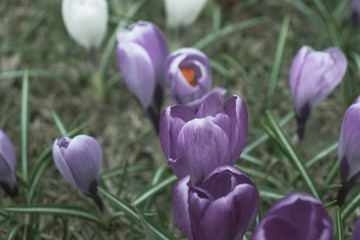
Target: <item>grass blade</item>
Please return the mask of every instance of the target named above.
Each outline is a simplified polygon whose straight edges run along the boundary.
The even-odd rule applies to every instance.
[[[16,205],[0,207],[0,209],[15,213],[21,213],[26,214],[24,213],[33,214],[48,214],[62,216],[79,217],[84,219],[104,226],[102,222],[98,217],[87,211],[80,208],[73,207],[71,206],[61,205],[39,204],[36,204],[32,205]]]
[[[248,20],[230,25],[227,26],[219,30],[212,33],[200,40],[192,46],[195,48],[202,49],[204,48],[213,42],[215,42],[220,39],[226,36],[236,32],[239,31],[249,28],[253,27],[262,23],[263,23],[263,18],[253,18]]]
[[[266,198],[276,200],[278,200],[286,196],[288,194],[283,193],[279,191],[265,186],[259,185],[257,185],[260,196],[260,198]]]
[[[257,179],[261,179],[266,181],[271,184],[277,187],[278,188],[282,188],[282,184],[281,181],[278,180],[272,176],[268,174],[264,173],[260,171],[258,171],[252,168],[248,168],[237,164],[234,165],[239,169],[244,172],[249,176],[253,176]]]
[[[279,142],[279,144],[283,146],[283,147],[286,151],[286,155],[289,156],[289,159],[292,164],[298,171],[300,175],[304,181],[310,192],[315,198],[320,199],[319,195],[312,178],[310,176],[308,172],[306,167],[304,165],[300,160],[294,149],[282,131],[269,111],[266,111],[266,114],[276,135],[277,135]]]
[[[29,75],[27,70],[25,70],[24,73],[23,78],[22,89],[21,110],[21,152],[22,174],[23,182],[28,183],[28,134],[29,112]]]
[[[273,97],[275,93],[279,76],[281,66],[285,48],[286,40],[290,23],[290,18],[288,15],[284,17],[279,37],[277,45],[271,73],[270,77],[269,84],[267,91],[266,100],[266,108],[270,108],[272,104]]]
[[[122,210],[129,219],[140,226],[142,226],[140,219],[138,215],[134,209],[128,204],[109,193],[103,189],[99,187],[98,188],[99,192],[100,192],[111,202],[117,207]],[[150,230],[155,234],[158,239],[175,239],[173,240],[177,239],[165,230],[160,228],[147,219],[144,218]]]
[[[343,227],[342,221],[341,219],[339,206],[336,206],[336,214],[335,231],[335,235],[337,240],[344,240]]]
[[[55,70],[45,69],[33,69],[31,70],[23,70],[5,71],[1,73],[0,74],[0,80],[3,79],[20,78],[24,76],[25,72],[27,72],[29,77],[60,77],[64,75],[64,74],[62,71],[54,69]]]
[[[343,207],[341,213],[341,218],[342,222],[346,222],[345,221],[352,213],[354,213],[356,208],[359,207],[360,203],[360,191],[358,191]]]
[[[54,109],[51,109],[51,114],[59,131],[62,136],[63,137],[67,136],[67,132],[64,126],[64,125],[58,115]]]
[[[305,166],[308,168],[312,167],[314,165],[319,161],[330,154],[334,151],[338,149],[338,141],[336,141],[336,142],[327,147],[318,153],[310,159],[307,162],[306,160]]]
[[[15,239],[17,233],[24,224],[22,223],[21,223],[17,225],[12,228],[9,233],[6,239],[8,240],[12,240]]]

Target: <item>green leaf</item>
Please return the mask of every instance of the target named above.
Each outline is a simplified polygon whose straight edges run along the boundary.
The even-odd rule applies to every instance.
[[[215,61],[211,59],[209,59],[211,66],[214,70],[220,74],[225,78],[231,80],[235,80],[235,78],[228,70],[228,69],[216,61]]]
[[[57,127],[59,131],[62,136],[63,137],[67,136],[67,132],[64,126],[64,125],[58,115],[54,109],[51,109],[51,113]]]
[[[317,154],[307,161],[306,160],[305,166],[308,168],[310,168],[322,159],[329,155],[334,151],[338,149],[338,141],[336,141],[336,142],[327,147],[321,151],[317,153]]]
[[[41,204],[29,204],[27,205],[16,205],[6,206],[0,207],[0,209],[1,209],[9,212],[27,214],[25,213],[32,214],[48,214],[61,216],[78,217],[82,218],[84,219],[104,226],[101,220],[96,216],[90,212],[87,211],[80,208],[78,208],[70,206],[63,205]]]
[[[278,200],[285,197],[287,194],[274,189],[270,188],[266,186],[261,185],[257,185],[260,196],[260,198],[270,198],[268,199]]]
[[[171,184],[173,184],[177,179],[175,175],[171,175],[173,176],[167,178],[156,185],[152,187],[148,190],[142,194],[137,198],[134,200],[133,204],[136,206],[147,200],[149,198],[160,191],[164,188]]]
[[[282,182],[278,180],[272,176],[261,171],[256,170],[252,168],[248,168],[241,165],[235,164],[235,166],[244,172],[249,176],[253,176],[257,179],[261,179],[277,187],[278,188],[282,188]]]
[[[100,192],[111,202],[118,208],[122,210],[129,219],[140,226],[142,226],[138,215],[131,205],[119,199],[105,190],[99,187],[98,188],[99,192]],[[158,239],[175,239],[173,240],[177,239],[169,233],[164,229],[163,229],[158,226],[157,226],[149,220],[144,217],[145,222],[146,221],[147,225],[149,228],[154,234]]]
[[[24,224],[22,223],[15,225],[10,231],[6,239],[9,240],[15,239],[17,233],[20,229],[20,228],[24,226]]]
[[[304,165],[299,158],[293,147],[284,134],[269,111],[266,111],[266,114],[276,135],[277,135],[278,139],[273,140],[278,141],[279,145],[283,147],[284,148],[286,152],[285,153],[293,166],[297,169],[300,175],[308,188],[310,192],[315,198],[320,199],[320,197],[316,188],[313,180],[309,174],[306,167]]]
[[[335,235],[337,240],[344,240],[343,227],[342,221],[340,213],[339,206],[336,206],[336,214],[335,231],[336,234]]]
[[[25,70],[24,73],[23,78],[22,89],[21,110],[21,152],[22,174],[23,182],[28,183],[28,134],[29,112],[29,75],[27,70]]]
[[[60,77],[64,75],[64,73],[63,72],[59,70],[41,69],[33,69],[31,70],[21,70],[11,71],[7,71],[0,73],[0,80],[3,79],[20,78],[24,76],[25,72],[27,72],[28,76],[31,77]]]
[[[51,162],[52,159],[49,156],[46,160],[42,161],[35,173],[35,175],[32,180],[28,191],[27,198],[27,202],[30,204],[34,196],[36,188],[37,187],[40,180],[45,171],[48,167]]]
[[[253,27],[262,23],[263,23],[263,18],[252,18],[252,19],[229,25],[219,30],[212,33],[200,40],[192,46],[195,48],[202,49],[212,43],[217,41],[222,38],[233,33],[249,28]]]
[[[103,180],[107,180],[112,178],[117,177],[126,173],[131,173],[138,172],[149,171],[151,170],[149,167],[141,165],[134,165],[127,167],[126,171],[124,168],[119,168],[106,171],[101,174],[100,177]]]
[[[290,23],[290,18],[288,15],[284,17],[277,45],[271,73],[268,87],[267,91],[266,100],[265,104],[266,108],[270,108],[272,104],[273,97],[274,97],[278,81],[281,66],[285,48],[286,40]]]
[[[354,213],[356,208],[360,206],[360,191],[358,191],[343,207],[341,213],[341,218],[342,222],[346,222],[345,221],[352,213]]]

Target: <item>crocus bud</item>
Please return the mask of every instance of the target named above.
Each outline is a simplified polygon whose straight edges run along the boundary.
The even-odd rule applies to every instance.
[[[17,185],[15,174],[16,160],[16,156],[14,147],[11,141],[5,133],[0,129],[0,185],[3,189],[9,196],[14,197],[18,194],[18,190]]]
[[[259,205],[259,195],[255,184],[241,171],[231,166],[222,166],[213,170],[204,180],[199,186],[193,186],[190,180],[190,176],[186,176],[175,185],[172,196],[172,203],[175,220],[179,228],[185,236],[191,240],[231,239],[242,239],[244,234],[251,225],[257,216]]]
[[[317,200],[312,197],[313,196],[294,193],[279,200],[271,207],[255,229],[250,239],[251,240],[283,240],[287,239],[296,240],[333,240],[333,226],[332,221],[323,205]]]
[[[351,20],[356,24],[360,22],[360,1],[358,0],[352,0],[351,7]]]
[[[142,107],[147,113],[157,128],[158,128],[158,124],[161,106],[163,98],[164,72],[165,60],[168,54],[168,47],[162,32],[153,23],[141,21],[130,26],[130,29],[119,29],[117,36],[118,43],[117,48],[118,61],[125,83],[128,88],[137,99]]]
[[[298,134],[300,139],[302,138],[306,122],[311,113],[324,98],[329,95],[334,88],[340,83],[346,71],[347,65],[347,61],[345,56],[341,50],[335,47],[329,48],[323,51],[314,51],[311,47],[303,46],[297,54],[292,63],[290,71],[290,87],[294,102],[296,117],[298,124]]]
[[[62,0],[62,13],[65,26],[69,34],[76,42],[82,46],[87,49],[99,47],[105,35],[107,29],[108,13],[108,4],[106,0]]]
[[[207,2],[207,0],[198,0],[194,1],[190,0],[181,0],[183,1],[175,0],[165,0],[165,4],[166,20],[167,24],[170,28],[174,28],[185,27],[191,25],[197,18],[205,6]]]
[[[356,223],[353,230],[352,235],[352,236],[351,240],[359,240],[360,238],[360,218],[359,218]]]
[[[181,48],[169,55],[167,59],[167,82],[171,89],[171,98],[175,104],[185,104],[193,102],[202,98],[210,89],[212,80],[211,77],[211,67],[208,59],[206,55],[200,51],[194,48]]]
[[[358,97],[348,109],[345,113],[342,124],[339,141],[338,156],[340,167],[340,173],[343,187],[340,190],[338,196],[338,204],[341,206],[348,192],[353,185],[360,180],[360,149],[359,145],[360,141],[360,97]]]
[[[53,144],[52,153],[55,164],[62,175],[70,184],[84,194],[92,197],[97,195],[97,188],[99,181],[99,176],[101,171],[102,161],[102,152],[99,143],[92,137],[85,135],[79,135],[74,138],[65,137],[61,139],[56,139]]]
[[[190,174],[192,183],[196,185],[216,167],[224,165],[234,165],[238,159],[245,145],[248,132],[248,118],[246,104],[241,98],[235,95],[230,96],[223,105],[222,96],[220,92],[213,91],[206,96],[201,103],[195,114],[188,106],[179,105],[169,106],[163,112],[160,121],[160,139],[163,151],[168,160],[168,164],[172,167],[176,176],[180,179]]]

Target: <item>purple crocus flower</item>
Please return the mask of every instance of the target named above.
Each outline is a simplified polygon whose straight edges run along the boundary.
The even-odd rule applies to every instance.
[[[193,184],[199,184],[205,176],[218,166],[227,165],[234,165],[238,159],[245,145],[248,132],[248,118],[246,104],[241,98],[235,95],[230,96],[223,105],[222,96],[220,92],[212,91],[202,101],[196,113],[193,112],[189,107],[181,105],[175,105],[167,107],[163,112],[160,121],[160,139],[163,151],[168,160],[168,164],[173,168],[174,172],[179,179],[189,175]]]
[[[353,230],[352,235],[352,236],[351,240],[359,240],[360,238],[360,218],[359,218],[356,223]]]
[[[119,66],[123,76],[125,83],[130,91],[136,98],[141,106],[153,122],[157,129],[158,127],[160,109],[163,99],[164,72],[165,60],[168,54],[168,49],[167,44],[163,35],[159,28],[150,22],[140,21],[130,26],[130,29],[120,29],[117,34],[117,53]]]
[[[97,196],[97,188],[102,165],[102,152],[99,143],[92,137],[85,135],[79,135],[74,138],[65,137],[61,139],[56,139],[53,144],[52,153],[55,164],[62,175],[70,184],[84,194],[91,197]]]
[[[290,71],[290,87],[294,102],[296,117],[298,124],[298,134],[300,139],[302,138],[306,122],[311,113],[324,98],[329,95],[334,88],[340,83],[346,71],[347,65],[347,61],[345,56],[341,50],[335,47],[329,48],[323,51],[314,51],[310,46],[303,46],[299,51],[293,61]]]
[[[333,240],[333,226],[332,221],[323,205],[316,199],[309,195],[295,193],[287,196],[279,200],[271,207],[255,229],[250,239],[251,240],[289,240],[287,239],[296,240]]]
[[[175,185],[172,196],[172,203],[175,220],[179,228],[185,236],[191,240],[231,239],[236,239],[240,240],[256,218],[259,206],[259,194],[255,185],[243,172],[236,168],[231,166],[222,166],[213,170],[204,180],[199,186],[193,186],[190,180],[190,176],[186,176]]]
[[[9,196],[14,197],[18,194],[18,190],[16,178],[15,176],[16,158],[15,150],[13,144],[7,135],[0,129],[0,185],[3,189]]]
[[[351,20],[356,24],[360,22],[360,1],[358,0],[352,0],[351,7]]]
[[[337,203],[341,206],[347,194],[350,189],[355,183],[359,181],[360,177],[360,136],[360,95],[347,110],[345,113],[342,124],[339,141],[338,156],[340,167],[340,172],[343,186],[340,190],[338,196]]]
[[[171,89],[171,98],[175,104],[187,104],[202,98],[210,89],[212,80],[211,77],[211,67],[207,56],[202,52],[194,48],[181,48],[169,55],[167,59],[167,82]]]

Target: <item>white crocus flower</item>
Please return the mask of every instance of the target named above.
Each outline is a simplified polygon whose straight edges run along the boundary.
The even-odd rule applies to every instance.
[[[166,17],[167,25],[172,28],[175,28],[188,26],[192,24],[196,19],[206,4],[207,0],[165,0],[165,5]]]
[[[108,15],[108,4],[106,0],[62,0],[62,13],[64,22],[67,30],[70,35],[76,42],[82,46],[87,49],[93,48],[97,48],[101,43],[103,39],[106,32],[107,27]]]

